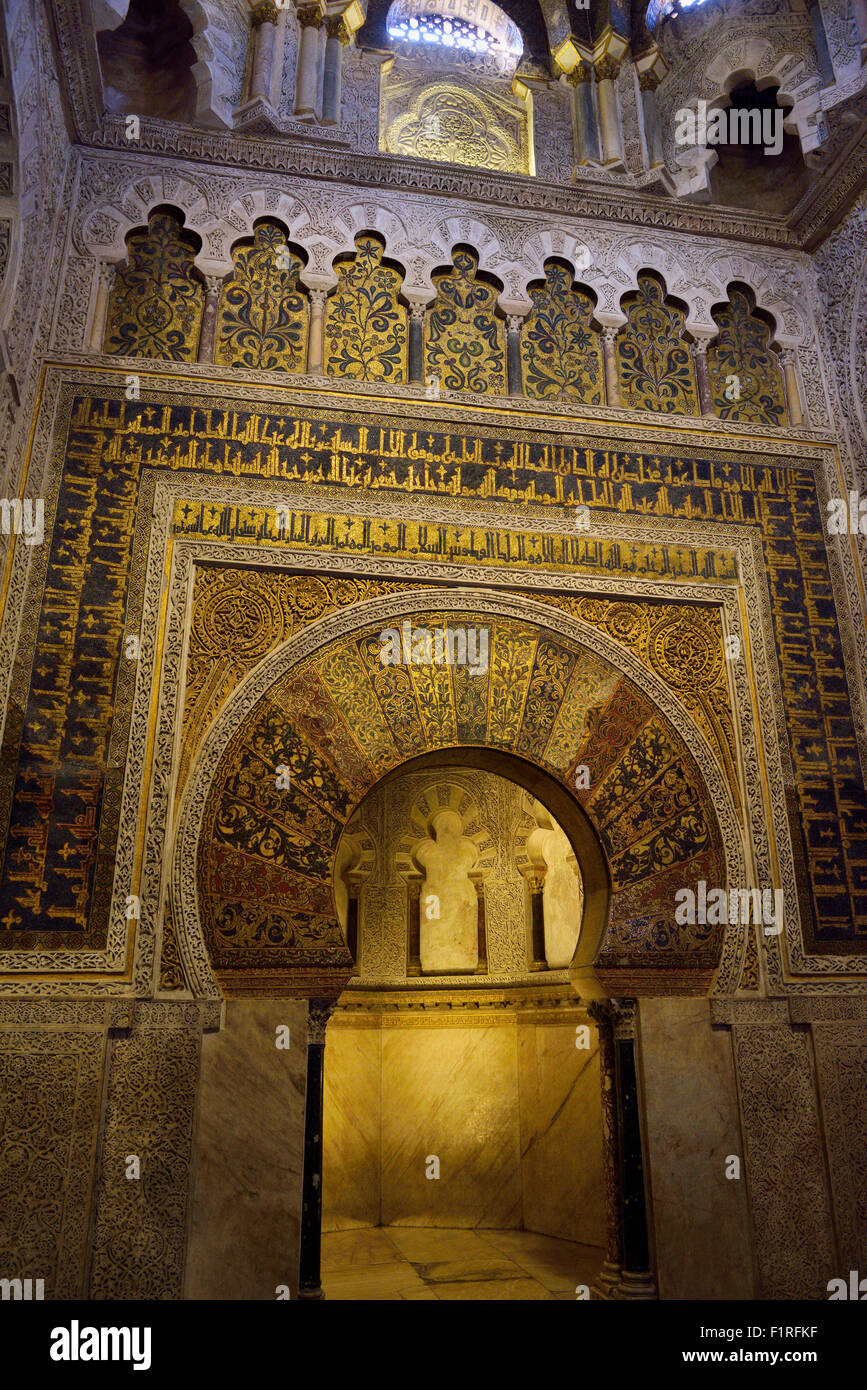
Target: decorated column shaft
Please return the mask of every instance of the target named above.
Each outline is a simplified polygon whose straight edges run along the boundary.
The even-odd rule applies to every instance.
[[[95,353],[103,353],[110,292],[116,268],[108,262],[99,261],[97,271],[97,287],[89,345],[91,351]]]
[[[220,290],[223,282],[220,276],[205,276],[206,296],[199,346],[198,361],[208,363],[214,362],[217,312]]]
[[[616,327],[604,327],[602,333],[604,361],[606,404],[610,406],[622,406],[616,354],[615,341],[620,330]]]
[[[531,933],[532,955],[531,970],[537,970],[547,969],[547,960],[545,950],[544,893],[544,879],[541,875],[535,874],[529,878],[531,913]]]
[[[574,108],[577,143],[576,150],[576,161],[578,165],[597,164],[600,160],[599,135],[592,85],[593,73],[593,64],[582,59],[567,75],[567,80],[574,90]]]
[[[321,1286],[322,1135],[324,1058],[325,1037],[328,1020],[335,1006],[336,1000],[310,999],[308,1007],[307,1062],[302,1200],[298,1296],[300,1300],[322,1300],[324,1296]]]
[[[412,301],[410,305],[409,338],[409,382],[414,383],[422,383],[424,378],[423,330],[426,305]]]
[[[272,0],[265,0],[253,10],[251,17],[253,55],[251,71],[249,99],[257,99],[270,100],[279,13],[277,6]]]
[[[603,1159],[606,1201],[606,1252],[598,1283],[604,1293],[609,1294],[620,1285],[622,1254],[621,1244],[622,1216],[619,1180],[620,1161],[616,1095],[616,1069],[614,1049],[613,1012],[607,1001],[589,1004],[588,1011],[597,1028],[599,1051],[603,1145]]]
[[[707,361],[707,349],[710,338],[696,338],[690,347],[694,363],[701,415],[711,416],[715,414],[714,402]]]
[[[615,83],[620,71],[620,63],[609,55],[605,55],[595,65],[598,87],[602,153],[603,164],[607,166],[623,164],[623,152],[619,113]]]
[[[507,365],[508,393],[513,396],[523,395],[522,367],[521,362],[521,327],[523,320],[520,315],[509,315],[507,319]]]
[[[295,115],[314,117],[317,112],[319,39],[319,31],[323,22],[323,15],[316,5],[307,5],[297,9],[297,17],[301,29],[296,84]]]
[[[797,371],[797,357],[794,349],[784,349],[781,355],[785,382],[789,420],[791,425],[798,427],[804,425],[804,415]]]
[[[636,1053],[636,1034],[638,1019],[638,1005],[635,999],[613,1000],[615,1007],[614,1042],[617,1100],[617,1123],[619,1139],[619,1167],[621,1203],[621,1237],[622,1273],[618,1291],[618,1297],[641,1299],[655,1298],[656,1293],[650,1262],[641,1116]]]
[[[653,70],[639,72],[639,83],[641,98],[645,140],[649,168],[656,168],[664,164],[661,132],[656,94],[660,79]]]
[[[311,289],[310,294],[310,318],[308,342],[308,355],[307,370],[309,374],[318,375],[322,373],[323,365],[323,334],[324,310],[327,294],[324,289]]]
[[[342,15],[325,20],[327,37],[325,49],[323,84],[322,122],[326,124],[339,124],[341,119],[342,75],[342,61],[343,47],[350,42],[350,34]]]

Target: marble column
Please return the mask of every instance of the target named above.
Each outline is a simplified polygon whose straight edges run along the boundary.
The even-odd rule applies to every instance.
[[[249,100],[261,99],[270,102],[279,12],[277,5],[270,0],[264,0],[252,11],[251,18],[253,51],[249,93]]]
[[[615,999],[614,1043],[619,1145],[619,1168],[621,1203],[621,1237],[622,1273],[616,1296],[625,1299],[654,1299],[657,1295],[650,1264],[641,1115],[636,1058],[636,1038],[638,1008],[636,999]]]
[[[544,911],[544,876],[535,873],[529,879],[531,918],[532,961],[530,967],[532,971],[546,970],[548,968],[545,950]]]
[[[348,891],[347,912],[347,947],[356,967],[358,962],[358,934],[359,900],[362,883],[360,875],[350,874],[346,878]]]
[[[325,24],[327,36],[324,61],[322,118],[323,124],[339,124],[341,119],[342,71],[342,57],[343,47],[349,44],[351,37],[343,16],[326,19]]]
[[[602,154],[602,161],[605,166],[623,164],[623,151],[621,130],[615,83],[620,71],[620,64],[607,54],[595,66],[598,85]]]
[[[322,1300],[324,1296],[321,1285],[322,1131],[323,1101],[323,1072],[325,1037],[328,1020],[336,1004],[336,1000],[310,999],[308,1005],[306,1094],[298,1298],[307,1301]]]
[[[824,19],[820,5],[819,0],[806,0],[813,33],[814,46],[819,73],[821,77],[823,88],[833,85],[835,78],[833,64],[830,53]]]
[[[606,327],[602,331],[605,379],[606,405],[621,407],[621,400],[615,341],[620,329],[615,327]]]
[[[592,85],[593,64],[582,60],[567,75],[567,80],[574,90],[574,106],[577,138],[576,161],[578,165],[594,164],[600,162],[599,137]]]
[[[512,396],[523,396],[520,337],[523,320],[522,315],[507,315],[507,384],[508,394]]]
[[[301,30],[299,48],[294,115],[299,116],[316,116],[317,102],[319,31],[323,22],[322,14],[317,5],[307,5],[297,9],[297,16]]]
[[[651,70],[639,72],[639,80],[643,117],[645,139],[648,161],[648,167],[652,169],[662,166],[664,162],[660,124],[656,95],[656,90],[661,79]]]
[[[597,1028],[599,1049],[604,1176],[606,1199],[606,1254],[597,1282],[602,1293],[608,1297],[620,1283],[622,1254],[621,1245],[622,1214],[619,1181],[619,1139],[617,1127],[616,1082],[613,1024],[613,1013],[607,1000],[588,1004],[588,1011]]]
[[[198,357],[198,362],[213,363],[215,354],[217,312],[220,292],[223,282],[223,277],[208,275],[205,277],[206,291],[206,297],[201,330]]]
[[[475,974],[488,974],[486,927],[486,907],[484,891],[484,881],[480,875],[473,880],[477,898],[477,949],[478,959]]]
[[[862,65],[867,62],[867,0],[852,0],[854,18],[861,49]]]
[[[789,423],[796,427],[803,426],[805,422],[796,364],[796,351],[792,348],[783,350],[781,355],[786,389]]]
[[[697,338],[690,344],[690,348],[694,364],[698,392],[700,413],[704,416],[711,416],[715,415],[713,396],[707,361],[707,349],[711,338]]]
[[[420,921],[421,903],[420,899],[422,879],[409,879],[407,886],[407,976],[417,976],[421,974],[420,944]]]
[[[410,305],[409,336],[409,383],[423,383],[424,379],[423,340],[423,330],[426,305],[412,301]]]
[[[309,293],[310,309],[307,372],[312,375],[321,375],[323,370],[323,337],[324,311],[327,293],[324,289],[311,289]]]
[[[89,349],[92,353],[103,354],[104,344],[110,294],[115,274],[115,264],[99,260],[97,268],[97,288],[90,334]]]

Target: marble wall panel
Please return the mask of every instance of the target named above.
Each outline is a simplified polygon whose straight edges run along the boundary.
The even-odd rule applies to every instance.
[[[381,1114],[380,1093],[381,1032],[378,1019],[373,1027],[349,1027],[329,1025],[325,1050],[323,1132],[323,1231],[333,1231],[380,1225],[381,1160],[380,1155]]]
[[[712,1028],[706,999],[658,999],[640,1000],[641,1073],[646,1125],[652,1237],[655,1241],[659,1292],[662,1299],[733,1299],[755,1297],[744,1150],[741,1138],[730,1033]],[[725,1178],[727,1155],[740,1157],[741,1179]]]
[[[382,1036],[382,1224],[418,1226],[519,1228],[521,1224],[520,1144],[518,1119],[516,1033],[512,1022],[478,1026],[430,1028],[385,1025]],[[433,1154],[440,1159],[440,1178],[425,1177],[426,1159]]]
[[[306,1002],[292,1000],[229,1000],[223,1031],[203,1037],[202,1064],[194,1154],[195,1177],[185,1292],[190,1299],[274,1300],[277,1285],[288,1284],[293,1298],[297,1295],[306,1068]],[[289,1025],[289,1049],[276,1048],[277,1028],[281,1024]]]
[[[520,1024],[517,1029],[523,1219],[525,1229],[602,1247],[606,1237],[599,1062],[595,1030],[591,1027],[591,1048],[577,1048],[575,1026],[569,1023],[543,1024]]]

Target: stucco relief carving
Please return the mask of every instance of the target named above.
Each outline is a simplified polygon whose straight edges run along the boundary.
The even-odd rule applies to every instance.
[[[802,1030],[793,1030],[785,1017],[785,1008],[768,1001],[737,1002],[733,1035],[745,1146],[745,1164],[758,1260],[761,1297],[772,1299],[825,1298],[828,1279],[837,1274],[832,1238],[832,1224],[808,1035]],[[792,1171],[798,1171],[797,1183],[790,1182]]]
[[[780,697],[774,672],[773,638],[768,611],[766,586],[755,579],[761,573],[762,559],[755,536],[738,538],[738,528],[731,527],[732,543],[740,548],[747,607],[757,618],[763,653],[757,667],[757,719],[766,725],[764,732],[765,748],[771,751],[769,770],[772,817],[778,842],[785,842],[787,831],[784,806],[786,776],[773,754],[776,738],[775,720],[780,717]],[[857,959],[830,956],[804,957],[796,922],[785,933],[791,968],[799,975],[812,974],[812,981],[785,980],[779,941],[771,938],[761,944],[768,960],[768,976],[771,987],[791,990],[859,992]],[[176,576],[181,590],[173,589],[169,604],[164,653],[166,684],[160,706],[159,735],[165,753],[174,736],[172,683],[176,681],[183,653],[186,573],[181,568]],[[755,792],[761,781],[755,746],[755,725],[750,715],[742,721],[746,788],[752,800],[751,819],[754,829],[754,849],[757,874],[771,875],[767,835],[768,811]],[[656,534],[668,541],[677,536],[684,543],[719,545],[720,528],[646,518],[639,523],[620,517],[609,519],[623,542]],[[151,809],[153,859],[146,873],[146,899],[159,898],[161,826],[164,820],[172,766],[157,759]],[[142,686],[136,700],[143,699],[152,668],[159,604],[155,600],[161,584],[161,550],[158,544],[153,551],[142,627],[144,652],[152,653],[142,663]],[[38,417],[34,446],[35,476],[40,476],[50,453],[57,389],[68,367],[51,371],[45,389],[46,409]],[[396,572],[439,580],[515,583],[515,572],[505,572],[498,577],[482,569],[437,564],[420,567],[409,564],[396,566]],[[725,945],[719,986],[733,988],[740,969],[743,934],[736,928]],[[129,755],[130,783],[125,795],[129,803],[124,821],[134,825],[138,816],[134,808],[144,764],[144,744],[137,741]],[[135,977],[148,989],[154,927],[149,918],[141,923]],[[22,572],[17,565],[13,571],[7,617],[2,638],[7,647],[15,631],[16,611],[20,611]],[[748,457],[751,450],[783,458],[789,446],[775,439],[772,431],[756,431],[756,438],[741,443]],[[260,385],[256,385],[256,374],[249,373],[250,380],[223,388],[242,395],[246,401],[269,397],[263,374],[259,374]],[[463,515],[460,506],[418,498],[418,513],[432,521],[450,514]],[[22,955],[16,966],[23,970],[58,968],[58,955]],[[26,981],[10,988],[34,994],[63,991],[63,982]],[[118,846],[119,874],[129,873],[134,839],[128,835]],[[389,511],[381,497],[369,501],[349,499],[348,506],[384,515]],[[121,957],[125,928],[121,914],[112,929],[114,966]],[[216,499],[224,495],[226,484],[196,483],[193,492]],[[341,556],[340,564],[359,574],[372,573],[369,560]],[[167,494],[154,505],[158,532],[167,527]],[[84,992],[105,992],[113,987],[109,977],[77,986]],[[687,447],[692,441],[690,431],[673,428],[665,430],[668,443],[679,440]],[[529,590],[547,583],[543,573],[521,575],[521,585]],[[559,529],[564,523],[547,516],[532,518],[535,529]],[[744,672],[734,672],[739,701],[750,702]],[[802,445],[803,455],[821,462],[825,452],[819,444]],[[232,555],[231,548],[207,546],[203,549],[224,562]],[[327,563],[322,557],[300,557],[303,566],[315,570]],[[105,970],[110,957],[99,957],[87,962],[90,969]],[[195,381],[203,376],[203,368],[184,368],[181,374]],[[550,418],[552,428],[557,428],[558,413],[539,409],[533,415]],[[87,964],[70,952],[66,968],[81,969]],[[645,422],[641,428],[641,438],[647,448],[653,433]],[[730,630],[738,630],[737,604],[729,614]],[[135,727],[147,727],[141,710],[134,720]],[[704,587],[694,594],[704,602],[710,596]],[[274,494],[272,505],[285,501],[285,493]],[[264,553],[259,557],[263,564],[273,563],[273,556]],[[606,580],[594,581],[600,592],[606,592]],[[431,414],[449,414],[447,405]],[[298,494],[297,505],[304,505],[303,489]],[[783,875],[792,874],[791,866],[782,865]],[[362,382],[357,389],[363,396],[367,390]],[[371,409],[375,415],[380,408],[371,400]],[[496,515],[490,515],[489,524],[498,524]],[[633,427],[624,425],[626,439]],[[843,582],[835,572],[835,587]],[[247,494],[240,488],[239,501]],[[599,429],[611,428],[600,421]],[[307,503],[317,505],[311,496]],[[605,412],[613,417],[620,412]],[[562,575],[556,582],[562,587]]]
[[[205,1022],[201,1003],[137,1003],[131,1033],[115,1042],[111,1058],[89,1295],[100,1299],[151,1298],[181,1298],[186,1244],[186,1218],[195,1102],[198,1084],[201,1035]],[[141,1178],[137,1181],[127,1180],[125,1158],[132,1152],[141,1158]]]
[[[433,297],[431,273],[448,260],[456,242],[469,242],[479,254],[481,268],[502,280],[501,307],[506,314],[529,311],[528,283],[542,275],[545,255],[564,254],[580,279],[592,289],[613,323],[623,322],[618,302],[623,293],[636,287],[638,271],[651,268],[664,276],[668,291],[687,302],[689,331],[716,332],[709,307],[726,298],[727,286],[736,279],[748,284],[756,296],[757,306],[774,316],[777,341],[782,346],[810,345],[815,339],[814,299],[806,258],[760,248],[741,249],[728,243],[698,241],[682,234],[624,230],[617,233],[590,220],[508,214],[471,203],[457,216],[452,199],[402,197],[383,189],[352,192],[294,177],[291,192],[276,181],[189,172],[180,178],[154,167],[143,184],[140,164],[112,163],[110,181],[104,164],[92,188],[90,160],[84,162],[81,198],[73,217],[73,234],[79,252],[119,263],[126,257],[125,237],[134,227],[145,225],[150,207],[169,201],[185,215],[185,225],[204,239],[195,263],[205,275],[225,275],[231,272],[230,248],[236,240],[252,235],[253,222],[264,215],[276,215],[311,259],[304,276],[311,285],[329,287],[334,281],[331,263],[336,256],[352,252],[356,232],[376,229],[386,240],[386,254],[408,268],[405,291]]]

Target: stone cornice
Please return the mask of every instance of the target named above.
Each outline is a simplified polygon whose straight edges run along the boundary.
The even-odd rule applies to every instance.
[[[842,220],[867,183],[867,118],[865,118],[855,132],[852,140],[839,153],[826,173],[799,203],[790,218],[789,223],[798,245],[804,250],[813,251],[825,240]]]
[[[278,139],[209,131],[143,118],[137,147],[141,152],[231,167],[278,173],[290,172],[357,185],[380,185],[400,191],[427,192],[527,210],[595,217],[605,221],[672,230],[790,249],[813,251],[834,229],[867,181],[867,120],[861,125],[788,219],[772,218],[748,211],[697,205],[647,194],[627,185],[600,186],[596,181],[579,178],[573,185],[554,184],[520,175],[487,174],[483,171],[430,164],[336,147],[340,132],[287,133]],[[86,147],[130,151],[122,118],[104,116],[101,105],[96,45],[83,0],[53,0],[51,7],[62,77],[77,141]]]
[[[141,119],[140,138],[131,147],[120,118],[108,118],[82,142],[83,146],[120,152],[173,157],[232,169],[296,175],[367,187],[385,187],[403,192],[429,193],[538,213],[542,211],[723,238],[788,249],[800,249],[799,240],[781,219],[763,217],[748,211],[703,207],[641,193],[624,186],[601,187],[590,180],[567,185],[548,183],[531,176],[495,173],[326,146],[311,139],[251,137],[210,132],[145,118]]]

